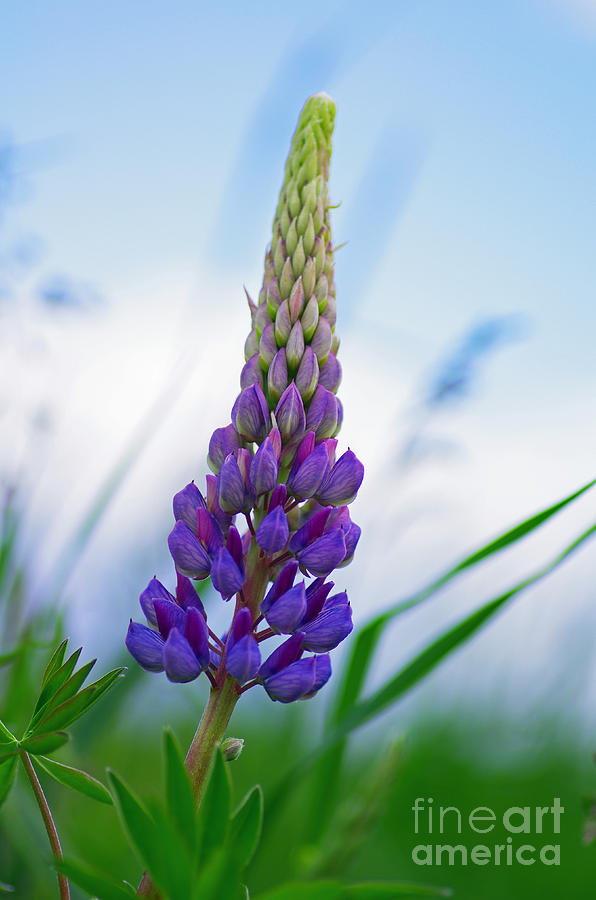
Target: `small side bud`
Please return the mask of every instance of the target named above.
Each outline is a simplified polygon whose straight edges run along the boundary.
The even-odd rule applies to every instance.
[[[234,761],[239,758],[243,750],[244,744],[244,739],[231,737],[224,740],[221,745],[221,751],[226,762]]]

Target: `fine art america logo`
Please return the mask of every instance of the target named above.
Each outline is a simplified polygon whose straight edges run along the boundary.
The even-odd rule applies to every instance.
[[[548,866],[560,866],[560,844],[552,842],[554,836],[560,834],[561,820],[564,809],[559,798],[554,798],[550,806],[511,806],[503,812],[496,812],[489,807],[479,806],[465,813],[455,806],[437,806],[432,798],[416,798],[413,808],[414,831],[420,841],[412,850],[412,859],[418,866],[491,865],[502,866],[542,864]],[[457,843],[444,843],[444,833],[458,833]],[[500,840],[494,840],[499,834],[503,835]]]

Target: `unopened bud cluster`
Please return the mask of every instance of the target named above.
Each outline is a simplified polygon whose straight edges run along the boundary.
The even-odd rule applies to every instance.
[[[252,328],[246,343],[246,362],[241,377],[241,391],[231,411],[231,422],[213,433],[207,459],[213,474],[207,476],[204,495],[192,482],[174,497],[175,525],[167,541],[178,575],[175,595],[154,578],[139,598],[150,627],[131,622],[126,646],[144,669],[165,672],[171,681],[190,681],[205,671],[216,690],[228,676],[236,680],[239,692],[260,682],[272,699],[288,702],[313,696],[331,675],[329,654],[352,630],[351,609],[345,592],[333,593],[332,571],[351,561],[361,533],[347,511],[363,480],[364,468],[350,449],[337,458],[337,435],[342,421],[342,406],[335,395],[341,378],[335,323],[335,292],[327,188],[335,105],[325,94],[309,98],[300,117],[286,165],[258,307],[251,303]],[[235,598],[235,608],[229,631],[219,637],[208,626],[205,610],[191,581],[209,578],[224,600]],[[281,635],[286,637],[263,661],[261,642]]]

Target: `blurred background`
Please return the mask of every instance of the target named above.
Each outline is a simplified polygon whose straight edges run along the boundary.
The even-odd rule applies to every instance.
[[[65,632],[108,665],[123,658],[123,636],[142,589],[153,574],[172,584],[167,545],[172,495],[192,478],[203,480],[207,442],[213,428],[226,423],[236,394],[249,318],[243,286],[256,295],[289,139],[306,96],[326,89],[338,103],[330,193],[335,203],[336,274],[345,417],[339,446],[351,446],[366,465],[367,476],[353,513],[364,531],[355,563],[341,573],[359,623],[428,582],[457,559],[523,517],[569,493],[595,475],[594,333],[596,4],[589,0],[325,3],[74,2],[6,3],[0,39],[0,477],[5,525],[13,530],[14,572],[6,591],[4,643],[33,615],[58,604]],[[357,734],[343,779],[346,797],[374,762],[387,766],[385,799],[361,829],[350,825],[354,852],[319,859],[306,811],[286,811],[285,837],[271,835],[252,868],[255,890],[294,872],[328,871],[452,885],[458,897],[589,897],[595,850],[581,839],[596,787],[594,708],[594,556],[591,546],[531,591],[379,722]],[[449,806],[546,805],[559,795],[566,807],[561,868],[422,870],[412,864],[412,803],[426,794]],[[590,493],[547,528],[458,582],[416,613],[399,618],[377,656],[371,684],[377,683],[449,624],[539,567],[595,519]],[[77,753],[139,780],[158,765],[160,732],[165,718],[187,739],[204,698],[196,685],[183,690],[131,669],[124,687],[81,730]],[[236,769],[239,789],[257,779],[273,784],[302,747],[316,740],[327,698],[293,709],[277,708],[262,695],[247,698],[232,728],[248,738]],[[14,797],[1,818],[0,874],[23,897],[53,897],[43,833],[39,833],[39,865],[32,867],[27,844],[39,830],[34,811],[15,824]],[[55,796],[67,850],[137,877],[124,848],[86,803]],[[3,678],[26,691],[27,672],[21,667]]]

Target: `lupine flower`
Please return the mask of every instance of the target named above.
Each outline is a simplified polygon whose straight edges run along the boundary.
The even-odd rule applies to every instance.
[[[328,580],[333,570],[352,561],[361,530],[351,519],[348,508],[363,481],[364,467],[350,449],[336,459],[337,437],[343,418],[343,408],[336,394],[341,378],[336,328],[336,303],[327,187],[335,105],[322,93],[307,100],[293,138],[266,257],[263,284],[256,304],[248,297],[251,319],[238,395],[231,410],[230,421],[214,431],[210,440],[205,494],[191,481],[173,499],[175,523],[167,542],[178,573],[175,595],[153,578],[139,599],[149,626],[131,622],[125,644],[135,658],[148,671],[165,671],[170,681],[189,681],[206,672],[216,697],[223,684],[234,684],[238,694],[260,683],[271,699],[286,703],[313,696],[330,679],[331,666],[329,654],[352,630],[351,608],[344,590],[333,594],[334,582]],[[206,613],[191,581],[208,578],[223,600],[235,600],[228,632],[219,638],[208,627]],[[274,634],[289,636],[261,662],[261,645]]]

